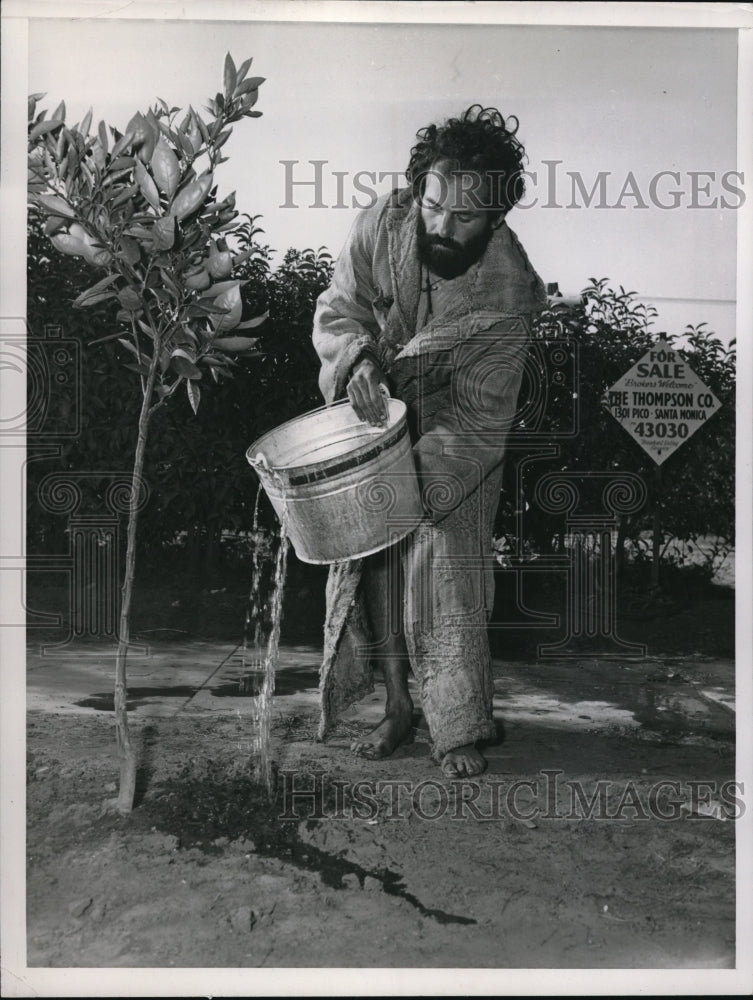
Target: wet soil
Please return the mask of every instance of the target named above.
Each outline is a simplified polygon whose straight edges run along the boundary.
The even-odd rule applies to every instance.
[[[251,704],[227,649],[229,621],[238,632],[233,596],[205,594],[205,615],[225,638],[224,647],[205,636],[149,632],[178,598],[167,592],[159,605],[143,596],[138,628],[165,664],[152,680],[133,680],[131,719],[141,758],[136,807],[127,818],[111,814],[103,805],[115,793],[118,770],[110,696],[104,673],[55,688],[55,695],[28,714],[27,929],[29,967],[193,967],[732,968],[735,963],[735,819],[741,809],[734,786],[734,669],[730,653],[733,601],[701,595],[661,623],[646,619],[620,635],[650,645],[644,659],[604,660],[592,657],[548,661],[518,654],[538,639],[534,632],[505,630],[507,657],[495,659],[495,709],[501,739],[485,749],[490,769],[476,781],[445,780],[432,760],[428,734],[417,712],[415,742],[384,761],[368,762],[350,754],[349,743],[380,718],[382,687],[349,714],[327,744],[316,743],[316,645],[297,645],[306,633],[299,614],[284,643],[273,722],[274,794],[271,799],[256,778]],[[180,649],[174,667],[168,653]]]
[[[101,807],[118,780],[111,718],[99,713],[76,717],[33,713],[29,721],[28,849],[28,965],[50,966],[271,967],[345,966],[729,968],[734,965],[735,797],[727,785],[735,772],[731,733],[688,724],[665,732],[598,716],[598,700],[580,699],[567,719],[551,717],[535,698],[513,697],[501,744],[486,749],[490,770],[477,781],[445,781],[430,759],[427,733],[419,728],[416,742],[385,761],[369,763],[349,754],[350,737],[368,728],[354,718],[325,745],[315,743],[316,711],[278,712],[275,721],[276,796],[270,801],[256,778],[250,746],[250,707],[234,716],[182,715],[167,719],[133,718],[142,748],[137,807],[127,819],[108,815]]]

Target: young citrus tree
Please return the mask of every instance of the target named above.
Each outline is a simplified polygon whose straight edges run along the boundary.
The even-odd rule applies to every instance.
[[[91,268],[93,283],[74,299],[73,307],[85,310],[117,299],[116,329],[98,340],[117,339],[131,354],[127,366],[138,375],[142,395],[131,485],[115,679],[115,718],[120,760],[119,794],[111,803],[123,814],[133,809],[138,755],[130,739],[126,707],[126,661],[130,638],[130,611],[135,569],[136,537],[144,461],[151,417],[182,386],[195,413],[200,405],[202,378],[230,376],[238,354],[253,352],[257,341],[238,332],[262,324],[264,315],[242,323],[241,280],[232,276],[252,250],[237,251],[235,193],[217,202],[214,174],[225,158],[221,152],[237,121],[261,115],[254,108],[263,77],[248,77],[251,58],[237,67],[229,53],[224,64],[223,90],[207,103],[205,118],[191,108],[185,113],[159,99],[147,112],[133,115],[123,134],[102,122],[93,130],[91,110],[78,125],[67,126],[64,101],[50,116],[36,108],[44,94],[29,97],[29,209],[44,218],[44,231],[57,252],[81,258]]]

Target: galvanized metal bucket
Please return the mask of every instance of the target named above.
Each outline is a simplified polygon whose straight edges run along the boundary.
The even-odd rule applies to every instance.
[[[375,427],[359,419],[348,400],[311,411],[263,435],[247,449],[246,457],[258,476],[301,561],[320,564],[366,556],[392,545],[415,529],[423,515],[407,423],[405,403],[388,398],[389,417],[384,427]]]

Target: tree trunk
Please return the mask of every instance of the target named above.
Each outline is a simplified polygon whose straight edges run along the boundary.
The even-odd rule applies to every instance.
[[[116,658],[114,695],[114,708],[117,742],[120,759],[120,779],[116,808],[123,815],[132,812],[135,795],[137,772],[137,749],[131,744],[127,713],[127,693],[126,662],[130,636],[130,612],[136,561],[136,539],[141,481],[147,440],[151,401],[159,356],[156,337],[138,423],[138,435],[134,461],[128,518],[126,555],[120,614],[119,643]]]

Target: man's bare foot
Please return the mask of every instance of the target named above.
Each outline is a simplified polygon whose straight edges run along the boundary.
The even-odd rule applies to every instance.
[[[480,774],[487,768],[487,761],[472,743],[449,751],[445,754],[441,762],[441,770],[446,777],[472,777]]]
[[[375,760],[389,756],[401,745],[412,741],[412,705],[386,711],[385,716],[376,728],[364,739],[352,741],[351,748],[356,754],[365,758]]]

